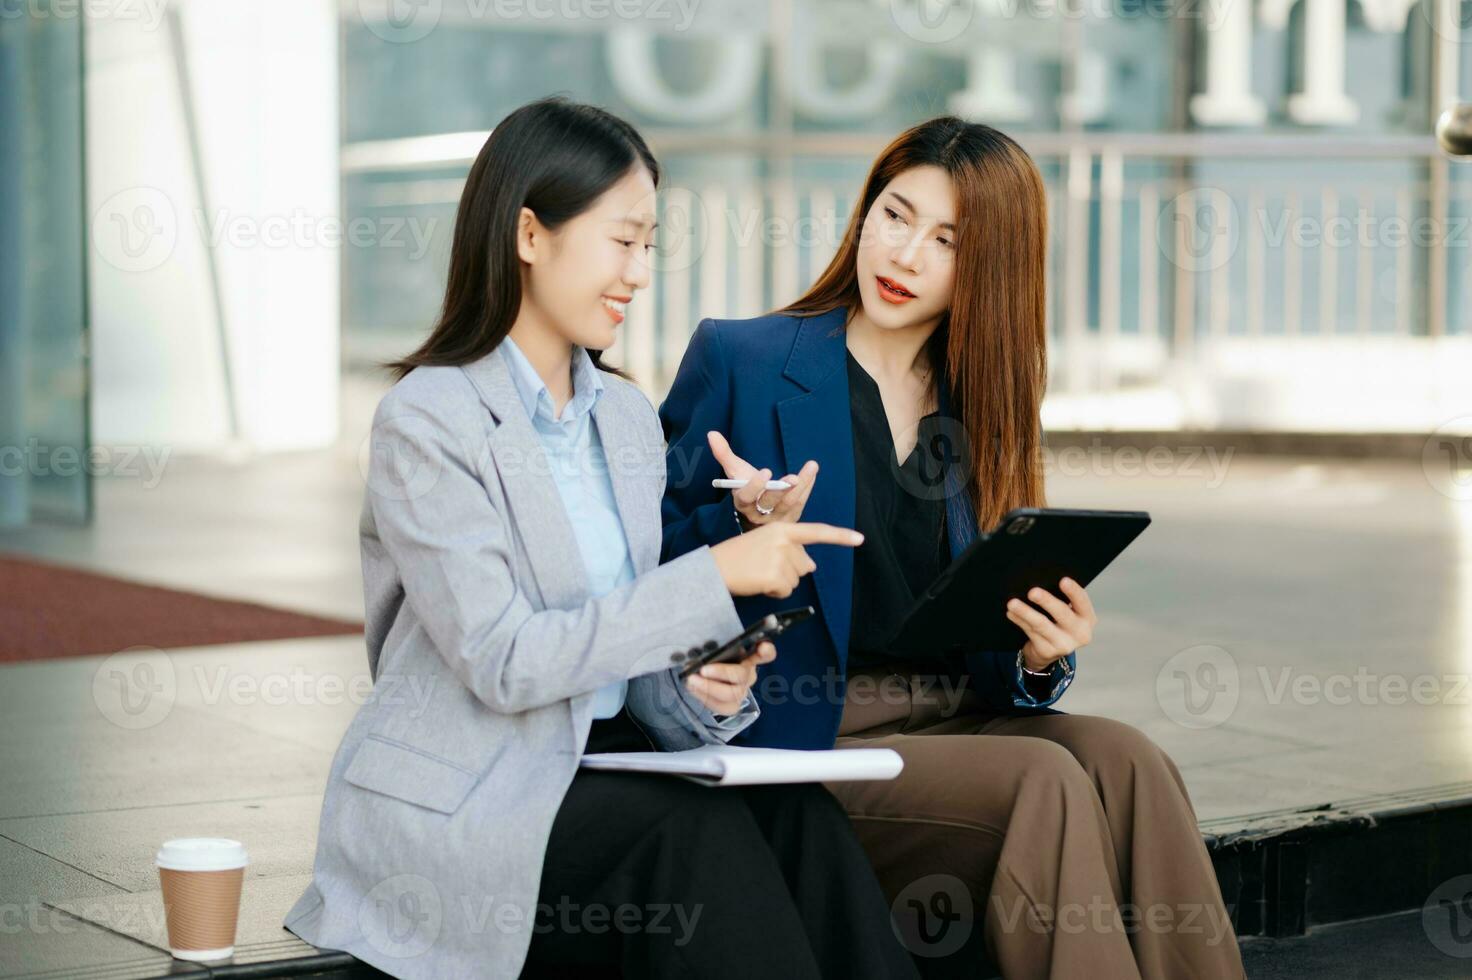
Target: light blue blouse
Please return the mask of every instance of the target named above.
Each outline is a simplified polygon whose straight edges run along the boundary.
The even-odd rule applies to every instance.
[[[573,349],[573,395],[557,418],[549,389],[525,355],[508,336],[500,345],[517,390],[538,435],[575,536],[585,567],[591,596],[597,597],[635,578],[635,571],[613,492],[602,444],[590,412],[605,388],[601,373],[583,348]],[[601,687],[594,694],[592,718],[609,718],[617,715],[624,703],[629,682],[624,680]]]

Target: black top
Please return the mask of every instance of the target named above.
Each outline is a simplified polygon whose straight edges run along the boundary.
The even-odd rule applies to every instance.
[[[891,432],[877,383],[849,352],[847,359],[855,467],[855,529],[864,534],[864,543],[854,551],[852,608],[848,663],[850,670],[896,659],[885,647],[914,601],[950,562],[943,486],[945,454],[929,452],[941,415],[936,411],[919,420],[917,444],[903,464],[897,461]]]

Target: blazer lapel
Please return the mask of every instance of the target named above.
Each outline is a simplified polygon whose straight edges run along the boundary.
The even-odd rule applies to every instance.
[[[543,448],[516,390],[508,368],[498,349],[463,367],[498,424],[488,435],[486,458],[477,460],[483,481],[499,479],[510,509],[516,536],[520,536],[545,608],[568,608],[587,598],[588,586],[580,552]]]
[[[852,528],[855,520],[855,476],[844,328],[848,311],[843,307],[815,316],[802,318],[783,375],[806,390],[777,404],[784,459],[789,472],[796,473],[808,459],[818,460],[820,470],[802,519]],[[813,574],[823,618],[838,655],[840,667],[847,662],[852,600],[853,550],[832,544],[807,547],[818,568]]]
[[[661,537],[658,494],[658,479],[665,465],[662,446],[649,446],[638,438],[624,405],[621,390],[609,383],[593,408],[592,414],[602,446],[615,500],[636,574],[641,574],[658,564]]]

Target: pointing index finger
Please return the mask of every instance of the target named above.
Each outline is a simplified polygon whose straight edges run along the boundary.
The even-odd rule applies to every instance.
[[[863,542],[865,536],[854,530],[817,522],[794,523],[791,533],[793,541],[800,544],[833,544],[842,546],[855,547]]]

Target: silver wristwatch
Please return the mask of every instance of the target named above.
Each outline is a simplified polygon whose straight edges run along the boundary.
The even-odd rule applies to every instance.
[[[1017,666],[1024,674],[1036,677],[1047,678],[1052,677],[1054,673],[1054,666],[1050,665],[1048,669],[1044,671],[1034,671],[1027,667],[1025,661],[1023,654],[1023,649],[1020,647],[1017,655]]]

